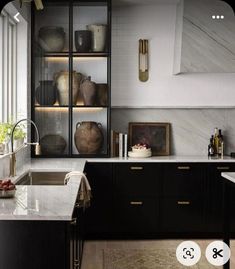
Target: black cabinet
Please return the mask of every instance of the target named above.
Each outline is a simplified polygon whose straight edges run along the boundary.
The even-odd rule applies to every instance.
[[[223,182],[224,180],[221,175],[222,172],[228,172],[235,171],[235,164],[231,163],[219,163],[215,164],[208,164],[207,177],[207,182],[208,184],[206,189],[207,191],[207,205],[206,209],[207,213],[206,218],[208,229],[211,232],[218,233],[223,231],[223,219],[224,215],[223,210]],[[231,184],[231,231],[235,233],[235,219],[234,215],[235,205],[235,185],[234,188]]]
[[[162,165],[150,163],[118,163],[114,165],[114,183],[115,197],[114,201],[115,209],[114,213],[115,225],[115,230],[118,235],[128,237],[132,236],[135,237],[149,237],[158,231],[159,215],[159,196],[161,192],[162,169]]]
[[[85,172],[87,175],[91,187],[92,193],[91,206],[84,212],[84,216],[85,234],[86,238],[93,237],[105,237],[110,236],[114,232],[113,223],[113,210],[114,206],[113,200],[113,196],[114,188],[113,190],[112,169],[112,163],[92,163],[88,162],[85,168]]]
[[[1,268],[14,269],[47,269],[58,268],[56,269],[80,268],[81,254],[81,241],[78,235],[77,225],[74,220],[73,222],[53,221],[20,221],[14,220],[12,221],[0,221],[1,236],[0,247],[0,252]]]
[[[32,4],[31,39],[31,118],[37,125],[40,133],[41,155],[36,155],[32,150],[32,157],[54,157],[58,158],[65,157],[108,157],[110,149],[110,135],[111,85],[111,0],[82,1],[76,0],[67,1],[63,0],[56,1],[48,0],[43,3],[44,7],[43,12],[38,12]],[[83,43],[83,48],[79,48],[79,44]],[[35,132],[32,128],[32,137]],[[85,36],[83,30],[87,30]]]
[[[223,230],[223,180],[221,173],[227,171],[235,171],[235,163],[225,163],[221,162],[207,163],[144,163],[136,162],[131,163],[127,162],[113,163],[89,163],[86,167],[87,176],[91,184],[93,197],[91,203],[91,207],[87,209],[85,213],[86,217],[85,229],[87,238],[159,238],[221,238]],[[235,233],[235,217],[233,213],[235,210],[235,187],[231,186],[231,230]]]
[[[164,167],[163,188],[161,204],[161,228],[162,232],[182,233],[201,232],[205,230],[205,222],[204,218],[205,208],[205,186],[206,182],[205,171],[205,166],[200,164],[184,163],[178,164],[165,164]]]

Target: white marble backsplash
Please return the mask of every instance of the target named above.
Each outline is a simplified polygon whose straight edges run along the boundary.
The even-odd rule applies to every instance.
[[[126,108],[122,109],[112,109],[112,129],[121,132],[128,133],[128,122],[167,122],[171,123],[171,155],[192,155],[194,156],[199,155],[207,155],[207,149],[210,137],[213,133],[215,127],[222,129],[225,142],[225,154],[230,154],[230,152],[235,151],[235,109],[130,109]]]

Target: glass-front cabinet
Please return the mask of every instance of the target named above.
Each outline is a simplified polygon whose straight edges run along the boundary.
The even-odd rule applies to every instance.
[[[39,128],[41,149],[41,157],[109,157],[110,109],[110,94],[111,86],[110,79],[111,49],[111,5],[110,0],[104,1],[77,1],[44,1],[44,11],[36,11],[33,7],[32,27],[32,118]]]

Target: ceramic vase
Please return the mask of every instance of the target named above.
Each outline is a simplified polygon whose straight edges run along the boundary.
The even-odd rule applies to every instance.
[[[67,71],[62,71],[60,72],[55,74],[54,77],[55,82],[58,94],[58,98],[60,106],[64,105],[68,105],[69,101],[69,72]],[[81,73],[77,73],[76,71],[73,71],[73,80],[72,84],[73,90],[72,88],[73,101],[73,105],[76,105],[78,97],[80,82],[82,78],[83,77]]]
[[[79,31],[75,31],[75,43],[76,51],[79,52],[89,52],[91,48],[91,31],[87,30],[81,30]]]
[[[102,126],[100,123],[89,121],[85,121],[83,122],[78,122],[76,126],[76,130],[74,135],[74,139],[75,143],[77,149],[80,154],[94,154],[98,153],[101,149],[103,145],[103,141],[104,139],[102,130]]]
[[[87,106],[91,106],[95,105],[96,93],[96,83],[92,81],[91,82],[91,77],[87,77],[81,81],[80,87],[81,95],[83,99],[84,105]]]
[[[47,80],[49,81],[40,81],[40,86],[36,88],[35,97],[37,102],[41,105],[54,105],[54,104],[56,101],[56,89],[53,81]]]
[[[58,155],[63,154],[67,144],[65,140],[61,135],[53,134],[49,134],[44,136],[43,136],[40,141],[42,154],[47,155]]]
[[[106,25],[98,24],[91,24],[93,25],[88,25],[87,28],[89,30],[92,32],[92,51],[95,52],[102,52],[105,50],[106,42],[106,37],[107,27]]]
[[[65,43],[65,33],[63,28],[61,27],[56,27],[51,26],[47,27],[44,27],[40,28],[38,37],[39,43],[42,49],[47,52],[59,52],[63,51]]]
[[[108,102],[108,84],[100,83],[98,84],[96,84],[96,105],[99,106],[107,106]]]

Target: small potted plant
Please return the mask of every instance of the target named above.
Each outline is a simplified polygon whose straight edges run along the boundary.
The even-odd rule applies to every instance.
[[[24,126],[20,127],[22,126],[17,126],[15,130],[14,131],[14,150],[15,150],[20,147],[20,146],[24,144],[24,140],[26,136],[26,134],[24,130]]]

